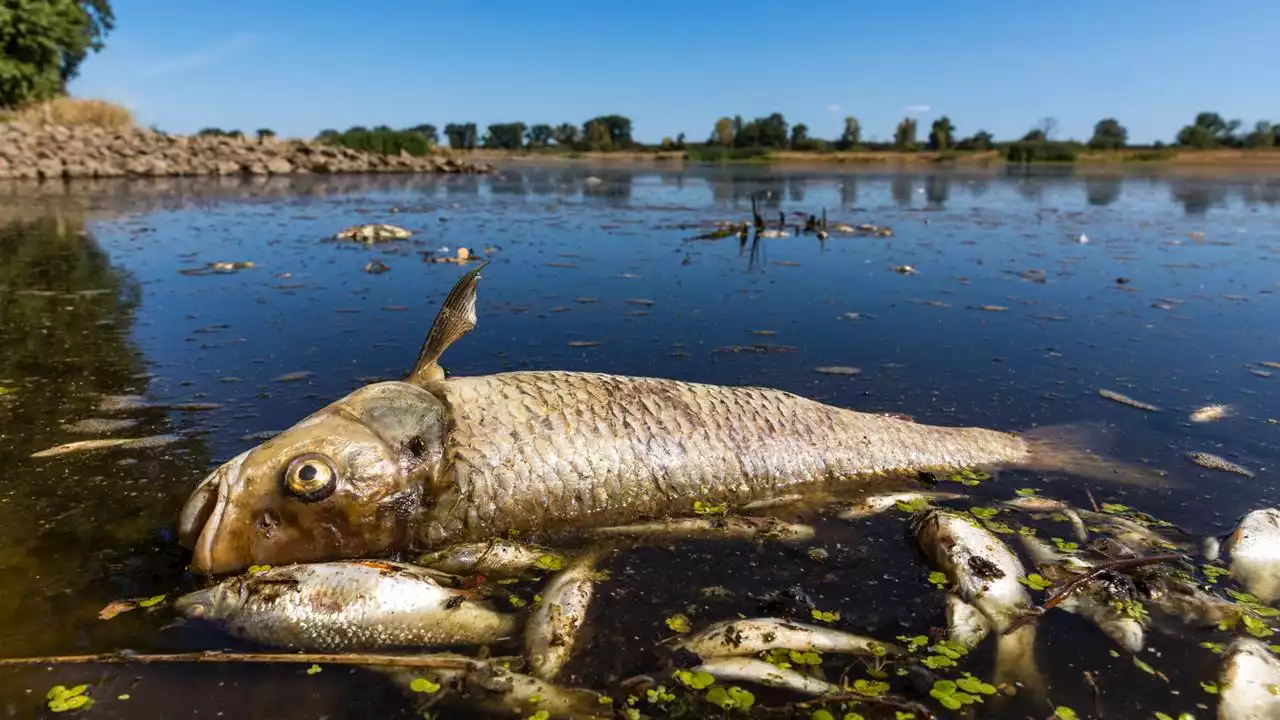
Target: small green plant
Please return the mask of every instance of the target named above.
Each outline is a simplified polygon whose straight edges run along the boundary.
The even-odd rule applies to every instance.
[[[555,554],[545,554],[538,557],[534,564],[535,568],[546,571],[558,571],[564,568],[564,558]]]
[[[666,625],[673,631],[679,633],[688,633],[691,629],[690,619],[684,614],[676,614],[666,618]]]
[[[1019,582],[1034,590],[1041,591],[1052,587],[1053,583],[1039,574],[1034,573],[1025,577],[1019,578]]]
[[[62,685],[55,685],[46,693],[47,707],[53,712],[58,713],[87,708],[92,706],[94,700],[87,694],[88,684],[82,684],[68,688]]]
[[[416,693],[432,694],[437,692],[441,689],[441,685],[424,677],[415,677],[410,684],[410,690]]]
[[[695,500],[693,508],[694,513],[701,516],[718,515],[725,515],[727,512],[727,505],[723,504],[715,505]]]
[[[821,622],[830,623],[837,622],[840,618],[840,612],[822,611],[815,608],[811,610],[811,616],[813,619]]]
[[[945,573],[938,571],[932,571],[928,576],[928,582],[929,582],[939,589],[944,589],[948,583],[948,579]]]

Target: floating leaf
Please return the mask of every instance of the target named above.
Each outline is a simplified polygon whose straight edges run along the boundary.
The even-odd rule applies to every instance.
[[[1216,682],[1201,682],[1200,685],[1203,690],[1207,693],[1212,694],[1219,694],[1219,688]]]
[[[811,616],[812,618],[821,622],[832,623],[838,621],[840,618],[840,612],[825,611],[821,611],[816,608],[811,610]]]
[[[420,693],[432,694],[437,692],[441,689],[441,685],[424,677],[415,677],[410,684],[410,688],[413,692]]]
[[[144,608],[152,607],[164,601],[167,596],[168,595],[163,594],[154,596],[138,601],[138,606]]]
[[[859,713],[855,712],[848,712],[843,716],[842,720],[865,720],[864,716]]]
[[[1034,573],[1022,578],[1019,578],[1019,582],[1034,590],[1042,591],[1052,586],[1054,584],[1042,576]]]
[[[541,570],[550,571],[558,571],[562,569],[564,565],[564,560],[561,556],[554,554],[545,554],[538,557],[534,563],[534,567]]]
[[[1133,659],[1135,666],[1147,673],[1154,675],[1156,674],[1156,670],[1149,664],[1135,656]]]
[[[544,709],[536,711],[533,715],[529,716],[527,720],[549,720],[550,716],[550,712]]]
[[[955,666],[956,664],[954,660],[945,656],[933,655],[924,658],[922,662],[925,666],[931,669],[936,670]]]
[[[881,695],[887,692],[890,688],[888,683],[873,680],[857,679],[853,685],[854,692],[864,695],[873,697]]]
[[[1014,529],[1004,522],[987,519],[983,519],[981,522],[985,528],[992,532],[999,534],[1014,534]]]
[[[272,567],[269,565],[251,565],[247,571],[250,574],[256,574],[268,571]]]
[[[1221,643],[1217,643],[1207,641],[1199,643],[1199,646],[1209,650],[1217,654],[1222,654],[1225,649]]]
[[[811,651],[803,652],[789,651],[788,656],[791,661],[798,665],[810,665],[817,666],[822,664],[822,659],[819,653]]]
[[[669,702],[675,700],[676,696],[672,693],[668,691],[665,685],[660,685],[655,689],[650,689],[646,691],[646,696],[649,703],[654,704]]]
[[[693,689],[698,690],[711,686],[715,683],[715,678],[711,674],[704,671],[693,672],[686,670],[678,670],[673,675],[683,684]]]
[[[526,606],[528,602],[522,598],[514,594],[507,597],[511,605],[516,608],[521,608]]]
[[[117,700],[126,701],[131,699],[131,695],[127,693],[123,693],[117,696]]]
[[[735,707],[745,712],[749,710],[755,703],[755,699],[753,694],[747,690],[736,686],[731,686],[728,690],[728,695],[733,702]]]
[[[810,720],[835,720],[835,719],[831,712],[825,709],[817,709],[811,713]]]
[[[1264,621],[1250,614],[1244,614],[1241,618],[1247,632],[1254,637],[1263,638],[1268,637],[1275,634],[1275,631],[1266,625]]]
[[[981,680],[965,672],[964,676],[956,681],[956,685],[962,690],[968,693],[976,695],[991,695],[996,693],[997,689],[992,685]]]
[[[666,625],[673,631],[679,633],[688,633],[691,629],[691,625],[688,617],[683,614],[676,614],[666,618]]]
[[[317,664],[313,664],[305,671],[309,675],[314,675],[322,672],[322,668]]]
[[[932,571],[928,577],[928,581],[933,584],[936,588],[940,589],[945,588],[948,582],[948,579],[945,573],[938,571]]]
[[[114,600],[98,612],[98,617],[102,620],[108,620],[113,618],[120,614],[133,610],[137,607],[135,602],[128,600]]]
[[[1066,706],[1057,706],[1054,711],[1054,717],[1060,720],[1078,720],[1078,716],[1074,710]]]
[[[727,511],[727,505],[723,504],[717,505],[695,501],[693,509],[694,513],[698,515],[724,515]]]
[[[1020,488],[1015,491],[1015,495],[1023,497],[1030,497],[1034,496],[1039,492],[1035,489],[1031,488]]]
[[[1130,508],[1122,504],[1112,503],[1103,503],[1101,506],[1101,510],[1106,513],[1115,514],[1121,514],[1127,512]]]

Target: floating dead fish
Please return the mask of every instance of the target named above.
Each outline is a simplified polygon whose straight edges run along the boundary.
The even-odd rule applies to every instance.
[[[1221,457],[1207,452],[1195,451],[1184,454],[1186,458],[1196,464],[1206,468],[1239,475],[1252,478],[1256,476],[1254,472],[1237,464],[1231,462]]]
[[[546,548],[518,543],[500,538],[495,538],[488,541],[465,543],[451,546],[423,555],[417,560],[417,564],[452,574],[462,575],[475,574],[503,577],[515,577],[535,567],[546,570],[556,570],[562,567],[564,560],[562,556]]]
[[[1202,423],[1215,421],[1234,415],[1234,410],[1230,405],[1218,404],[1207,405],[1197,409],[1189,415],[1189,420],[1193,422]]]
[[[1139,653],[1144,647],[1146,630],[1133,582],[1123,575],[1104,575],[1086,583],[1065,598],[1056,608],[1081,616],[1093,624],[1120,646],[1131,653]],[[1040,574],[1059,588],[1094,569],[1093,565],[1079,557],[1060,552],[1047,542],[1035,536],[1020,535],[1019,537]]]
[[[790,669],[782,669],[764,660],[748,657],[727,656],[706,659],[699,665],[691,669],[695,672],[705,672],[726,683],[739,682],[755,683],[763,686],[784,689],[811,696],[821,696],[841,692],[840,686],[825,681],[811,675],[807,675]]]
[[[737,504],[785,492],[826,493],[834,480],[856,485],[906,473],[980,467],[1058,470],[1108,482],[1167,483],[1152,472],[1088,452],[1087,430],[1060,426],[1013,432],[974,427],[930,426],[832,406],[776,389],[716,385],[589,372],[519,371],[477,376],[446,375],[438,361],[448,347],[475,327],[476,290],[482,265],[463,275],[448,296],[407,380],[366,385],[314,412],[270,441],[232,458],[206,476],[190,496],[179,517],[179,538],[192,552],[192,568],[203,573],[230,573],[253,564],[280,564],[412,552],[517,532],[620,524],[661,515],[693,515],[696,500]],[[280,518],[268,538],[259,527],[267,508]],[[810,537],[813,529],[776,527],[783,536]],[[736,520],[737,531],[761,534],[770,529]]]
[[[1089,528],[1107,536],[1106,541],[1113,546],[1118,545],[1121,554],[1129,556],[1150,555],[1183,551],[1190,547],[1190,543],[1182,541],[1175,542],[1164,534],[1137,521],[1111,513],[1103,513],[1077,508],[1077,512]]]
[[[336,233],[335,238],[370,243],[408,238],[413,235],[410,231],[390,224],[375,223],[352,226]]]
[[[585,620],[596,582],[596,574],[593,569],[600,554],[594,552],[583,556],[551,579],[541,593],[542,599],[534,608],[526,622],[525,639],[526,654],[530,662],[530,674],[545,681],[554,679],[571,655]]]
[[[338,652],[412,647],[492,643],[514,635],[517,624],[514,616],[500,613],[468,591],[445,587],[426,569],[407,564],[384,561],[346,561],[278,567],[230,579],[206,589],[184,595],[175,602],[175,609],[187,618],[211,621],[238,638],[303,651]]]
[[[254,268],[254,263],[250,261],[242,261],[240,262],[213,262],[208,265],[210,269],[221,272],[230,272],[242,269]]]
[[[900,265],[892,267],[892,270],[900,274],[914,274],[917,272],[915,268],[909,265]]]
[[[1120,393],[1105,389],[1099,389],[1097,392],[1101,397],[1138,409],[1150,412],[1154,412],[1161,411],[1159,407],[1143,402],[1139,401]]]
[[[862,374],[860,368],[849,366],[823,366],[815,368],[815,372],[823,374],[832,375],[854,376]]]
[[[935,501],[940,501],[958,499],[966,497],[962,494],[938,491],[901,491],[874,495],[863,498],[853,504],[847,509],[839,513],[836,517],[846,520],[865,518],[885,512],[902,504],[907,505],[927,505]]]
[[[602,535],[656,536],[660,538],[677,537],[722,539],[767,540],[786,542],[800,542],[812,539],[816,533],[811,526],[788,523],[777,519],[731,515],[727,516],[705,516],[635,523],[629,525],[595,528],[592,532]]]
[[[1265,643],[1255,639],[1242,637],[1234,641],[1223,654],[1218,683],[1218,720],[1275,720],[1280,717],[1280,660],[1270,651]]]
[[[590,690],[579,688],[568,688],[505,668],[496,661],[482,662],[459,656],[444,656],[474,663],[470,668],[462,670],[447,670],[408,668],[378,668],[382,672],[390,676],[397,685],[408,690],[413,698],[428,703],[435,703],[437,693],[444,695],[438,700],[458,708],[484,712],[496,717],[537,717],[545,711],[547,720],[575,720],[589,718],[613,718],[613,713],[608,698]]]
[[[1058,500],[1036,496],[1018,497],[1002,503],[1008,507],[1027,512],[1038,512],[1061,513],[1070,523],[1077,539],[1082,542],[1088,539],[1088,532],[1084,522],[1078,511],[1066,503]]]
[[[747,503],[736,508],[742,511],[754,511],[792,504],[799,502],[804,499],[804,496],[799,494],[790,494],[774,497],[764,498]]]
[[[989,312],[1005,312],[1009,310],[1009,307],[997,305],[978,305],[976,309]]]
[[[1214,543],[1206,543],[1206,555],[1211,559],[1216,559],[1220,551],[1230,563],[1230,576],[1263,602],[1270,604],[1280,598],[1280,508],[1264,508],[1251,511],[1243,517],[1234,531],[1221,542],[1221,552]]]
[[[753,655],[775,649],[785,649],[803,652],[811,651],[837,654],[874,655],[881,653],[899,655],[902,651],[894,646],[871,638],[833,629],[777,618],[760,618],[732,620],[713,624],[696,633],[679,639],[672,647],[690,651],[705,660],[713,657]]]
[[[87,452],[108,449],[135,449],[160,447],[178,442],[182,437],[175,435],[157,435],[143,438],[104,438],[70,442],[33,453],[30,457],[35,458],[50,457],[81,452]]]
[[[75,422],[63,425],[62,429],[69,432],[84,434],[107,434],[128,429],[139,424],[137,419],[115,419],[87,418]]]

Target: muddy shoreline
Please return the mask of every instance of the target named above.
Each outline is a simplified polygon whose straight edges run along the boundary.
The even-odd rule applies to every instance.
[[[134,177],[257,176],[353,173],[491,173],[490,164],[462,159],[448,152],[425,156],[372,154],[311,141],[169,135],[145,129],[112,130],[49,124],[38,125],[10,122],[0,124],[0,179],[39,180]]]

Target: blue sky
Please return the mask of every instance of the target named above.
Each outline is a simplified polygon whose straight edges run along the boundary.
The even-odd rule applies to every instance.
[[[718,116],[740,114],[749,119],[777,111],[821,137],[838,137],[845,114],[860,118],[865,138],[887,139],[903,115],[917,116],[923,129],[938,115],[948,114],[962,136],[983,128],[1002,138],[1020,135],[1046,115],[1059,119],[1059,136],[1087,138],[1096,119],[1114,115],[1129,129],[1131,141],[1168,140],[1200,110],[1215,110],[1230,118],[1280,120],[1280,94],[1276,93],[1274,48],[1280,25],[1271,0],[1118,0],[945,2],[930,0],[902,3],[864,0],[676,2],[666,0],[544,3],[296,0],[115,0],[118,26],[71,87],[74,95],[112,99],[132,107],[141,123],[184,134],[208,125],[249,131],[266,126],[288,136],[309,136],[324,128],[474,121],[481,126],[506,121],[579,123],[596,114],[618,113],[632,118],[637,139],[653,142],[683,131],[692,139],[705,139]]]

